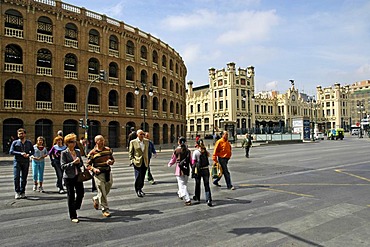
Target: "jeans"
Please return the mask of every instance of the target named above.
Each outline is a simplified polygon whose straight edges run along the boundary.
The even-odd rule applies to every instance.
[[[178,192],[179,197],[182,197],[186,202],[190,201],[190,197],[187,189],[188,177],[187,175],[183,175],[181,176],[176,176],[178,184],[179,191]]]
[[[25,193],[25,190],[27,182],[27,178],[29,170],[29,161],[25,162],[19,162],[14,160],[13,163],[14,184],[15,188],[15,192],[20,193]]]
[[[34,182],[40,181],[38,182],[43,182],[44,170],[45,162],[43,161],[38,161],[32,160],[32,164],[33,178]]]
[[[228,190],[229,189],[233,188],[232,187],[231,179],[230,174],[228,168],[228,163],[229,159],[227,158],[222,158],[218,157],[218,161],[222,168],[223,174],[224,175]],[[220,177],[215,179],[213,183],[216,184],[217,184],[222,177],[222,176]]]
[[[67,195],[68,207],[70,219],[77,219],[77,214],[76,210],[80,209],[81,207],[84,195],[84,189],[83,182],[78,182],[77,180],[77,176],[73,177],[75,178],[65,178],[64,181],[65,184],[67,189]]]
[[[62,181],[63,173],[61,166],[60,161],[54,160],[52,166],[53,164],[53,168],[54,167],[57,178],[56,187],[60,189],[60,190],[64,190]]]
[[[147,168],[144,163],[144,161],[143,161],[140,167],[138,167],[134,165],[135,179],[135,185],[134,183],[135,188],[135,192],[141,191],[144,186],[144,182]]]
[[[150,164],[148,164],[147,171],[146,172],[146,176],[149,182],[150,181],[154,181],[154,179],[151,173],[150,168]]]
[[[206,201],[210,200],[210,201],[212,200],[211,195],[211,193],[209,183],[210,174],[209,169],[208,167],[207,167],[203,169],[199,169],[198,172],[197,176],[195,178],[195,198],[196,196],[197,200],[200,200],[201,190],[201,180],[203,177],[203,185],[204,183]]]
[[[249,157],[249,153],[250,147],[248,146],[246,147],[245,148],[245,156],[248,157]]]

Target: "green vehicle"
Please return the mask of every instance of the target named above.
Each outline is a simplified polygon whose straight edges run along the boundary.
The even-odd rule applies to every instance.
[[[334,140],[339,140],[337,139],[343,140],[344,138],[344,129],[340,128],[336,129],[333,129],[328,131],[327,139]]]

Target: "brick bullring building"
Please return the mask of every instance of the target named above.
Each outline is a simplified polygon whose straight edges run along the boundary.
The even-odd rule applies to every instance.
[[[103,134],[111,147],[125,146],[130,127],[144,128],[150,133],[155,144],[171,143],[176,136],[185,135],[185,97],[185,79],[187,72],[184,62],[179,54],[167,44],[143,31],[103,15],[56,0],[0,0],[1,15],[0,38],[1,43],[0,70],[1,80],[0,129],[0,139],[4,149],[9,138],[16,135],[16,130],[20,127],[26,127],[28,138],[34,141],[38,135],[45,136],[49,148],[57,130],[62,129],[65,134],[73,132],[80,136],[84,135],[85,130],[79,127],[79,121],[87,112],[90,123],[87,133],[90,140],[97,134]],[[99,79],[100,70],[104,70],[108,73],[106,83]]]

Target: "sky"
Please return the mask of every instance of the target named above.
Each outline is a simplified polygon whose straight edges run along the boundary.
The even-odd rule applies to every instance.
[[[102,14],[137,28],[158,38],[176,50],[184,60],[187,70],[186,81],[192,80],[195,87],[208,84],[208,68],[223,69],[230,62],[234,62],[237,68],[246,68],[251,65],[255,67],[255,92],[276,90],[283,93],[290,87],[289,79],[294,79],[296,88],[310,95],[316,94],[316,86],[329,87],[337,83],[344,85],[370,79],[370,1],[366,0],[105,0],[62,0],[64,2]]]

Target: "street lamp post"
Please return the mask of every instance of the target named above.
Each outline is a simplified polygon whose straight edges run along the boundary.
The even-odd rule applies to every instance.
[[[364,103],[363,101],[359,101],[358,99],[357,103],[357,107],[360,119],[360,121],[359,119],[360,125],[359,138],[363,138],[362,132],[362,128],[361,124],[362,120],[362,114],[365,108]]]
[[[310,108],[310,117],[311,129],[311,133],[312,141],[315,141],[314,134],[315,122],[313,116],[313,112],[314,106],[316,109],[316,101],[314,96],[309,96],[307,100],[308,104],[309,102]],[[317,114],[316,112],[316,116],[317,118]]]
[[[147,83],[144,81],[140,81],[141,84],[143,89],[143,106],[144,110],[143,115],[143,131],[146,132],[146,107],[147,103],[146,92]],[[140,90],[138,86],[136,86],[135,90],[135,94],[138,95],[139,95]],[[153,95],[153,90],[150,86],[149,92],[149,96],[152,97]]]

